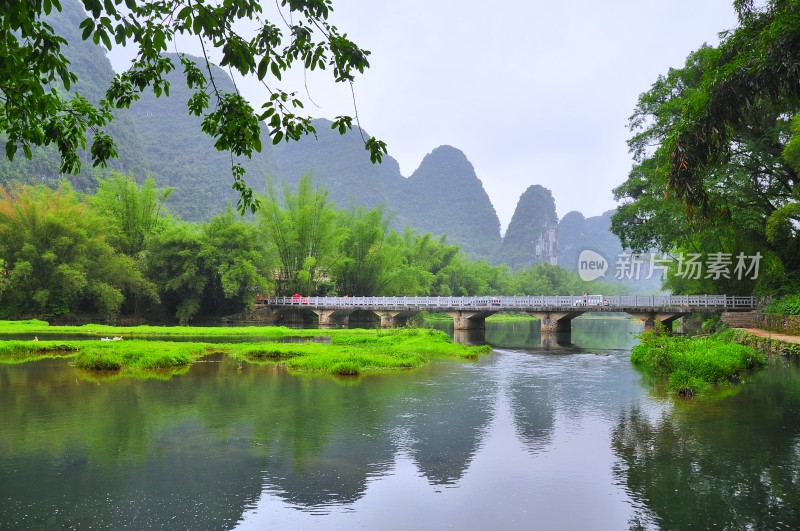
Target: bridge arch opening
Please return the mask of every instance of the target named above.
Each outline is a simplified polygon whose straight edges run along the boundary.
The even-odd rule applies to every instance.
[[[381,325],[381,319],[375,312],[368,310],[356,310],[349,315],[348,323],[348,328],[375,328]]]

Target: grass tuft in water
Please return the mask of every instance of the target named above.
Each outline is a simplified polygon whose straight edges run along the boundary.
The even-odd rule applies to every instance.
[[[23,363],[45,358],[68,357],[76,355],[79,349],[75,346],[61,342],[39,341],[6,341],[0,343],[0,363],[12,364]]]
[[[725,338],[714,337],[690,338],[679,336],[671,336],[661,330],[640,334],[641,342],[631,350],[631,362],[654,373],[667,376],[669,389],[682,396],[691,396],[706,389],[713,384],[739,381],[745,371],[762,366],[767,362],[765,356],[750,347],[730,342]]]
[[[360,373],[359,366],[355,362],[349,361],[344,361],[335,364],[331,366],[330,372],[335,375],[342,376],[358,376]]]

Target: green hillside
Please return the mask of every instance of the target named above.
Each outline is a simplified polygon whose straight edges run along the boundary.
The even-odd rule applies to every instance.
[[[580,212],[572,211],[565,215],[559,223],[558,232],[559,251],[558,258],[558,265],[578,273],[579,254],[586,249],[599,253],[608,261],[609,269],[601,281],[624,285],[630,293],[656,293],[661,291],[661,282],[660,275],[654,274],[648,280],[649,270],[649,254],[645,253],[641,258],[643,262],[638,275],[631,275],[635,278],[616,279],[618,257],[625,252],[618,237],[611,232],[611,218],[616,210],[610,210],[599,216],[585,218]]]
[[[623,251],[619,238],[610,231],[611,217],[615,211],[611,210],[599,216],[585,218],[580,212],[574,211],[567,213],[559,223],[559,247],[558,264],[573,271],[578,271],[578,257],[583,250],[591,250],[597,252],[612,261]]]
[[[440,146],[425,157],[416,171],[408,178],[404,200],[398,207],[398,211],[408,220],[411,226],[438,235],[447,234],[449,242],[461,244],[463,250],[472,256],[486,258],[493,256],[500,243],[500,223],[495,210],[472,165],[461,151],[449,146]]]
[[[228,202],[236,203],[239,194],[231,189],[232,181],[230,155],[226,152],[219,152],[214,146],[214,140],[201,131],[202,118],[190,114],[186,105],[191,93],[184,80],[178,56],[167,54],[178,67],[169,74],[171,96],[156,98],[150,90],[143,94],[141,99],[131,106],[131,115],[140,133],[147,155],[150,168],[159,186],[169,186],[175,189],[168,203],[170,210],[187,220],[205,220],[222,211]],[[256,153],[252,159],[241,159],[246,171],[246,182],[258,193],[266,192],[266,176],[277,173],[266,128],[262,126],[262,153]],[[234,91],[234,85],[227,73],[221,69],[211,66],[217,87],[225,91]]]
[[[389,203],[383,187],[381,177],[382,165],[373,164],[370,160],[369,154],[364,148],[363,141],[358,128],[345,135],[341,135],[330,127],[332,122],[323,118],[311,121],[317,132],[317,138],[307,136],[296,142],[282,142],[274,147],[274,154],[280,176],[295,186],[303,175],[309,174],[328,191],[330,200],[344,209],[352,205],[371,207]]]

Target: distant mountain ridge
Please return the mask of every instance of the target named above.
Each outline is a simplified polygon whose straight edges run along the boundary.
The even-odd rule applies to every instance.
[[[402,175],[397,161],[390,156],[385,156],[382,164],[372,164],[363,145],[363,139],[370,136],[356,127],[343,136],[331,129],[331,120],[318,119],[311,121],[317,131],[317,138],[305,137],[296,142],[275,145],[274,153],[280,176],[295,185],[303,174],[309,173],[328,190],[330,199],[343,208],[355,205],[374,207],[382,204],[393,217],[393,226],[400,231],[407,226],[437,235],[447,235],[448,241],[461,245],[463,250],[475,257],[490,258],[500,244],[500,222],[495,210],[472,165],[461,151],[450,146],[440,146],[426,156],[412,175],[407,178]]]
[[[559,236],[559,245],[558,262],[561,266],[574,271],[578,271],[578,261],[580,253],[585,250],[592,250],[602,255],[608,259],[613,259],[623,251],[619,238],[610,231],[611,223],[611,217],[616,210],[609,210],[598,216],[586,218],[582,213],[575,211],[568,212],[560,221],[558,226]]]

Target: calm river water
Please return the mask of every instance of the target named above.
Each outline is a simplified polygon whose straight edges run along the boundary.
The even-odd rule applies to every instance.
[[[577,319],[573,324],[572,347],[540,342],[537,323],[489,323],[485,336],[467,339],[492,343],[496,351],[475,362],[441,361],[412,372],[376,376],[355,380],[291,376],[276,368],[248,365],[221,358],[193,365],[186,374],[166,380],[101,379],[78,372],[57,359],[0,368],[0,529],[448,529],[800,529],[800,372],[796,365],[782,360],[749,378],[745,385],[714,397],[682,401],[668,397],[629,364],[629,351],[639,326],[627,320]]]

